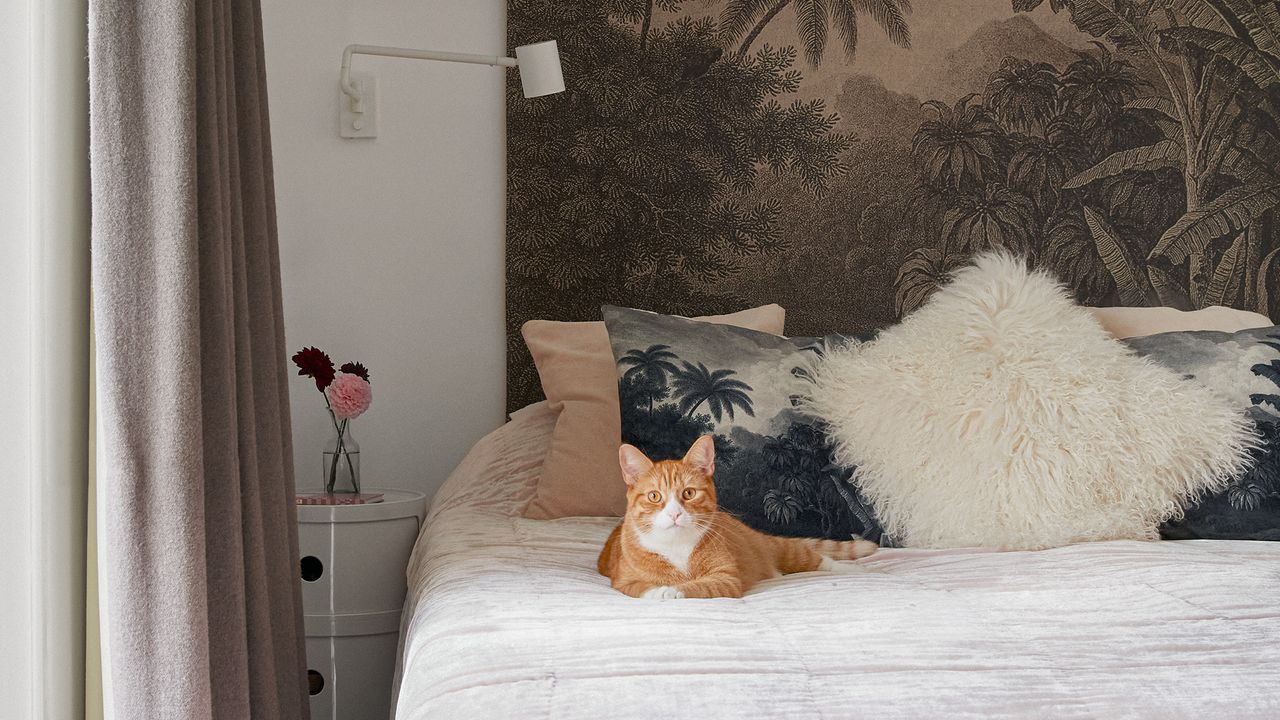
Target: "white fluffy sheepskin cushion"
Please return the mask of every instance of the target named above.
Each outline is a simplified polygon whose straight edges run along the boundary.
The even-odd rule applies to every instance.
[[[1243,415],[1224,398],[1138,356],[1109,336],[1090,312],[1077,306],[1055,280],[1006,255],[988,254],[960,272],[922,308],[872,342],[835,351],[818,365],[810,410],[830,424],[839,462],[858,466],[859,483],[888,532],[908,546],[939,547],[983,546],[1034,549],[1081,541],[1156,538],[1160,522],[1180,515],[1186,501],[1245,469],[1254,436]]]

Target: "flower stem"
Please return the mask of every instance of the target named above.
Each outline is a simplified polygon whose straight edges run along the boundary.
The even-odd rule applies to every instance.
[[[346,461],[350,475],[353,488],[356,494],[360,494],[360,489],[350,453],[346,452],[345,443],[345,435],[350,418],[342,420],[341,429],[339,436],[339,446],[341,449],[342,456]]]
[[[332,494],[336,485],[336,474],[338,462],[342,449],[341,435],[339,435],[339,439],[334,449],[334,453],[326,482],[326,492]]]
[[[327,396],[321,394],[325,397],[326,407],[330,415],[331,420],[338,435],[338,441],[334,449],[334,454],[326,481],[325,488],[326,493],[332,494],[335,488],[336,482],[336,473],[339,455],[343,447],[342,436],[342,430],[329,402]]]

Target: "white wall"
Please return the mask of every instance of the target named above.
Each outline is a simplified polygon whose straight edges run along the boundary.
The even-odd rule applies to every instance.
[[[381,128],[377,140],[346,140],[338,137],[338,73],[342,50],[350,42],[497,54],[505,48],[505,0],[272,0],[263,4],[287,334],[291,350],[312,344],[329,352],[336,363],[359,359],[371,369],[374,407],[354,424],[365,486],[417,489],[432,494],[473,443],[504,420],[504,257],[505,129],[502,70],[488,67],[357,56],[352,70],[379,76]],[[320,452],[329,427],[321,398],[309,381],[298,377],[291,386],[297,484],[314,487],[322,483]]]

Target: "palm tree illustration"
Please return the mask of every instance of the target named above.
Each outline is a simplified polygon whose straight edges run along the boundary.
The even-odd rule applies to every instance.
[[[1125,109],[1147,113],[1164,137],[1149,145],[1119,149],[1070,180],[1064,187],[1071,189],[1109,181],[1124,174],[1167,169],[1181,172],[1185,196],[1184,215],[1162,233],[1146,258],[1124,258],[1114,252],[1107,268],[1126,277],[1141,276],[1165,305],[1188,308],[1230,303],[1271,312],[1268,279],[1280,249],[1264,246],[1276,208],[1280,207],[1280,177],[1273,161],[1259,161],[1261,145],[1276,120],[1272,97],[1280,82],[1280,12],[1274,3],[1207,0],[1176,0],[1159,3],[1132,3],[1125,0],[1052,0],[1052,11],[1068,9],[1076,27],[1144,59],[1157,72],[1165,93],[1133,98],[1131,65],[1108,53],[1092,56],[1092,63],[1078,65],[1075,78],[1063,78],[1063,94],[1083,106],[1091,102],[1103,109],[1118,103]],[[1014,0],[1015,9],[1029,12],[1045,0]],[[1094,221],[1091,226],[1097,236],[1102,226]]]
[[[1255,511],[1268,499],[1280,498],[1280,474],[1277,467],[1277,453],[1273,450],[1280,439],[1280,419],[1274,414],[1280,411],[1280,395],[1273,393],[1252,393],[1250,397],[1251,403],[1265,411],[1253,417],[1259,437],[1258,447],[1253,451],[1254,461],[1249,471],[1231,482],[1227,488],[1227,500],[1235,510]],[[1280,387],[1280,359],[1274,359],[1267,363],[1254,364],[1251,368],[1252,373],[1271,382]],[[1280,352],[1280,335],[1271,334],[1258,343]]]
[[[989,110],[980,103],[973,102],[977,95],[971,94],[957,101],[953,107],[936,100],[927,101],[923,106],[934,111],[936,116],[922,123],[913,140],[912,152],[926,182],[935,186],[947,186],[958,190],[971,185],[982,186],[1003,176],[1003,169],[998,162],[1004,143],[1004,134]]]
[[[622,376],[627,379],[635,379],[642,378],[648,381],[648,411],[652,416],[655,397],[666,386],[668,377],[676,374],[679,370],[671,361],[677,359],[677,355],[670,351],[670,345],[654,344],[644,350],[631,349],[618,360],[618,365],[629,366]]]
[[[639,22],[638,55],[643,56],[646,51],[652,35],[651,30],[656,11],[669,12],[678,12],[680,8],[680,0],[617,0],[613,5],[613,9],[619,17],[630,22]]]
[[[827,537],[846,536],[850,530],[863,537],[881,537],[879,527],[869,504],[860,494],[852,480],[856,470],[836,463],[826,427],[803,423],[793,423],[780,435],[765,436],[762,447],[767,468],[777,479],[778,486],[768,491],[762,499],[762,508],[767,518],[774,523],[791,524],[804,515],[817,516],[821,534]],[[847,517],[842,511],[847,508]]]
[[[953,270],[963,264],[963,256],[950,253],[946,248],[923,247],[916,250],[910,254],[900,270],[896,281],[895,308],[899,317],[904,316],[923,304],[936,290],[947,283]]]
[[[1253,374],[1266,379],[1280,387],[1280,358],[1267,363],[1254,364],[1251,368]],[[1255,393],[1250,396],[1252,404],[1262,406],[1270,406],[1273,411],[1280,412],[1280,395],[1272,393]],[[1274,335],[1269,335],[1267,340],[1263,340],[1259,343],[1280,352],[1280,336]]]
[[[963,197],[945,216],[941,230],[945,248],[967,253],[971,253],[989,249],[1004,249],[1023,255],[1029,254],[1032,249],[1036,224],[1034,220],[1036,209],[1030,198],[999,183],[988,183],[979,191]]]
[[[1102,43],[1093,41],[1097,52],[1080,53],[1079,60],[1070,65],[1060,79],[1060,93],[1059,100],[1060,112],[1069,110],[1083,119],[1086,124],[1097,126],[1116,116],[1117,111],[1135,98],[1140,88],[1148,85],[1138,74],[1133,64],[1112,52]]]
[[[846,468],[833,463],[823,468],[823,477],[829,480],[846,505],[850,513],[860,528],[859,535],[877,542],[881,542],[882,534],[870,503],[862,496],[854,482],[857,468]]]
[[[732,0],[721,14],[721,31],[726,44],[742,39],[736,51],[737,56],[744,56],[763,30],[789,5],[794,7],[797,28],[808,60],[814,67],[820,63],[825,51],[830,27],[833,25],[843,44],[846,55],[850,60],[855,56],[858,40],[858,13],[869,14],[885,32],[891,42],[900,47],[909,48],[911,43],[910,33],[905,17],[910,11],[910,0]]]
[[[949,105],[932,99],[921,106],[930,113],[914,134],[911,151],[918,177],[911,204],[925,213],[938,229],[931,247],[917,248],[902,263],[896,282],[895,308],[900,316],[920,306],[955,267],[976,252],[994,248],[1012,251],[1067,276],[1075,288],[1090,297],[1115,292],[1126,305],[1160,304],[1170,293],[1143,269],[1135,271],[1147,249],[1139,249],[1132,235],[1135,218],[1126,218],[1127,227],[1116,229],[1103,217],[1129,203],[1159,212],[1136,192],[1105,183],[1089,195],[1080,190],[1091,174],[1108,175],[1090,167],[1116,150],[1144,141],[1157,130],[1128,107],[1144,83],[1130,62],[1097,43],[1093,51],[1077,51],[1077,59],[1061,71],[1052,65],[1008,56],[987,79],[983,94],[970,94]],[[1086,202],[1108,204],[1108,213],[1095,212]]]
[[[731,420],[735,417],[735,406],[754,418],[753,404],[748,394],[753,388],[745,382],[731,378],[735,371],[728,369],[709,370],[702,362],[695,364],[683,362],[683,367],[673,374],[673,388],[679,396],[678,407],[686,417],[692,417],[695,411],[705,403],[712,415],[718,423],[726,413]]]
[[[1007,56],[1002,61],[1001,65],[989,78],[984,95],[986,103],[1007,127],[1029,134],[1039,127],[1044,127],[1058,114],[1059,80],[1056,68],[1048,63],[1036,63],[1028,60]]]

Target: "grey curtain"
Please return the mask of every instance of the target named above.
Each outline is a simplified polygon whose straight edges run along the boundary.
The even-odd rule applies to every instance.
[[[257,0],[93,0],[89,1],[93,282],[97,353],[99,418],[98,514],[106,713],[113,718],[306,718],[303,641],[284,336],[260,10]]]

